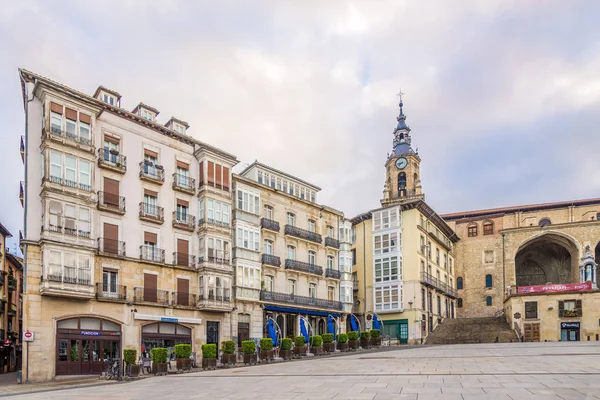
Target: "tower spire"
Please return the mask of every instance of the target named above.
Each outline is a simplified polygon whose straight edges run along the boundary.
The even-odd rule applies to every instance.
[[[405,93],[400,89],[397,95],[399,98],[399,114],[397,118],[398,123],[393,133],[394,135],[393,147],[394,151],[393,151],[392,155],[411,154],[415,154],[411,146],[410,128],[406,123],[406,116],[403,112],[403,101],[402,97]]]

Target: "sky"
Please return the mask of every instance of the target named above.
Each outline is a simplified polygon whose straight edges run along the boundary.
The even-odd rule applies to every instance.
[[[405,114],[421,158],[421,179],[427,202],[439,213],[534,203],[600,197],[600,23],[600,2],[535,0],[377,1],[253,1],[169,1],[117,0],[57,1],[0,0],[0,116],[2,120],[0,157],[6,165],[0,176],[0,220],[16,237],[22,226],[22,210],[18,197],[23,171],[18,142],[24,133],[24,111],[17,68],[22,67],[91,95],[100,84],[122,93],[122,106],[130,110],[141,101],[160,110],[159,121],[166,122],[172,115],[190,123],[190,135],[236,155],[242,168],[256,159],[322,187],[317,201],[341,210],[348,218],[377,207],[382,196],[386,155],[392,151],[393,131],[398,113],[398,90],[402,88]]]

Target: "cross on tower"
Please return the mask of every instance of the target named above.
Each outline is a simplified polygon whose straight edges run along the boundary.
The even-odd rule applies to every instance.
[[[402,102],[402,95],[406,93],[402,92],[401,88],[400,88],[398,93],[396,94],[399,98],[400,102]]]

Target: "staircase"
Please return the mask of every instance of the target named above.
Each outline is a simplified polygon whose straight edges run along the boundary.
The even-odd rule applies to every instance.
[[[509,326],[503,317],[489,317],[487,318],[474,318],[446,319],[433,330],[427,337],[425,343],[430,344],[452,344],[475,343],[494,343],[497,337],[500,343],[518,342],[519,340],[515,332]]]

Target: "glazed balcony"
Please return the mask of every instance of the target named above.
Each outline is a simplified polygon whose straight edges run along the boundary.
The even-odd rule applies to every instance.
[[[50,175],[42,180],[45,182],[49,182],[50,184],[54,184],[59,185],[66,189],[66,190],[71,192],[80,190],[86,192],[91,192],[91,186],[86,184],[80,183],[73,181]],[[84,193],[79,193],[82,195]]]
[[[98,301],[117,302],[127,302],[127,290],[126,286],[118,285],[105,285],[102,283],[96,283],[96,298]]]
[[[121,215],[124,215],[126,211],[126,204],[125,197],[101,191],[98,191],[98,198],[97,209],[99,210],[106,211]]]
[[[276,232],[280,232],[280,227],[279,222],[266,218],[262,218],[260,222],[261,228]]]
[[[196,220],[195,216],[192,216],[187,213],[183,213],[175,211],[172,214],[172,227],[192,232],[195,230],[196,224]]]
[[[164,208],[162,207],[149,204],[142,202],[139,205],[139,219],[142,220],[155,223],[162,224],[164,223]]]
[[[326,237],[325,240],[325,246],[337,249],[341,248],[340,247],[340,242],[336,239],[330,237]]]
[[[177,173],[173,173],[172,178],[173,176],[173,181],[172,186],[173,190],[179,191],[185,193],[193,195],[195,194],[195,189],[196,185],[195,183],[195,179],[185,175]]]
[[[186,307],[195,308],[197,305],[196,295],[191,293],[183,292],[172,292],[171,296],[172,300],[172,306],[181,307]]]
[[[160,165],[147,161],[143,161],[139,163],[139,175],[140,179],[146,181],[162,185],[165,179],[164,174],[164,168]]]
[[[98,238],[98,254],[115,257],[126,257],[126,250],[125,242],[107,238]]]
[[[203,252],[199,257],[198,262],[198,268],[203,267],[207,265],[207,264],[211,264],[215,265],[219,267],[228,267],[230,264],[230,253],[222,250],[217,250],[209,248],[207,254]]]
[[[285,225],[285,235],[294,237],[308,241],[321,244],[322,242],[322,238],[319,234],[290,225]]]
[[[232,310],[233,306],[232,300],[230,294],[230,290],[221,288],[211,288],[210,287],[208,291],[204,291],[204,288],[201,288],[200,293],[198,297],[198,308],[202,310],[213,311],[224,311],[228,312]]]
[[[173,265],[176,266],[190,268],[194,269],[196,264],[196,259],[195,255],[191,255],[186,253],[183,253],[173,252]]]
[[[341,279],[341,274],[339,270],[335,270],[330,268],[327,268],[325,272],[326,272],[325,276],[328,278],[337,279]]]
[[[139,245],[140,253],[140,259],[143,260],[157,263],[161,263],[161,264],[165,262],[165,250],[156,247],[151,245]]]
[[[46,295],[64,297],[91,299],[94,295],[94,288],[92,284],[92,275],[90,270],[80,269],[58,265],[49,265],[49,271],[42,279],[40,286],[40,293]]]
[[[282,266],[281,265],[281,262],[280,257],[268,254],[262,254],[262,264],[267,265],[278,267]]]
[[[117,152],[113,150],[99,149],[98,152],[98,167],[114,171],[121,174],[125,174],[127,169],[126,164],[126,156],[122,155]]]
[[[272,292],[262,290],[260,293],[260,300],[271,303],[291,305],[325,309],[330,310],[342,310],[342,303],[338,301],[333,301],[329,300],[284,293]]]
[[[237,299],[260,300],[260,289],[242,287],[240,286],[236,286],[234,287],[235,293],[235,298]]]
[[[224,222],[216,220],[212,218],[201,218],[198,220],[198,224],[199,228],[215,227],[218,229],[230,229],[230,225],[228,222]]]
[[[311,274],[323,276],[323,268],[320,266],[296,260],[286,259],[285,262],[285,269],[293,270]]]
[[[55,125],[51,125],[42,129],[42,140],[50,140],[54,142],[80,149],[87,152],[94,153],[94,148],[91,139],[83,136],[78,135],[76,131],[72,132],[68,130],[64,130],[60,127]]]
[[[169,292],[165,290],[152,289],[148,288],[140,287],[134,287],[134,303],[143,304],[149,304],[161,306],[169,306]]]

